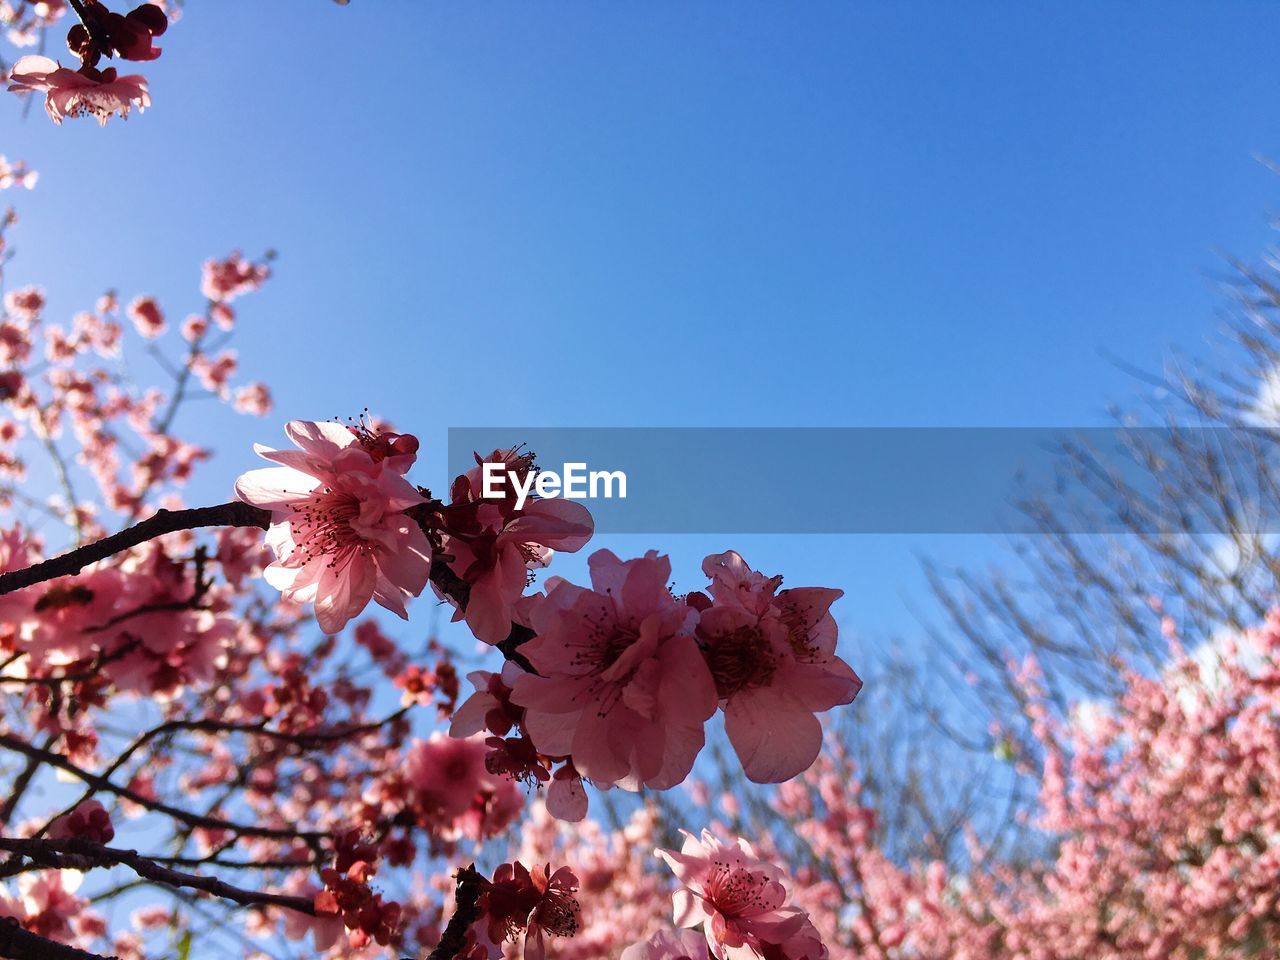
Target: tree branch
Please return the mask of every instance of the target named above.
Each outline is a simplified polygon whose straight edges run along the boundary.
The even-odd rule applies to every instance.
[[[95,867],[120,865],[127,866],[142,878],[172,887],[194,889],[244,905],[283,907],[315,916],[313,898],[247,890],[230,885],[216,878],[180,872],[163,866],[132,851],[112,848],[83,839],[37,839],[0,837],[0,850],[7,850],[47,867],[82,871]]]
[[[38,758],[45,763],[69,773],[89,786],[121,797],[154,812],[163,814],[190,827],[226,830],[241,835],[283,840],[322,838],[328,834],[291,828],[276,828],[234,823],[217,818],[192,813],[146,797],[105,777],[84,770],[60,754],[42,749],[11,734],[0,732],[0,746],[26,756]]]
[[[77,573],[86,566],[165,534],[209,526],[269,528],[271,520],[269,511],[238,501],[232,501],[214,506],[174,511],[161,510],[150,518],[115,534],[29,567],[0,574],[0,596],[42,582]],[[469,600],[470,585],[455,573],[444,558],[437,556],[431,565],[430,580],[464,611]],[[530,672],[536,672],[517,648],[534,636],[533,631],[519,623],[512,623],[508,637],[497,645],[505,657]],[[419,507],[406,512],[426,530],[428,511]]]
[[[0,596],[31,585],[80,572],[84,567],[166,534],[208,526],[231,527],[255,527],[266,529],[270,523],[269,511],[238,501],[232,501],[217,506],[170,511],[161,510],[151,517],[120,532],[29,567],[0,575]]]
[[[453,960],[464,946],[467,932],[480,916],[478,901],[488,882],[475,868],[473,864],[458,871],[455,895],[455,910],[446,927],[438,944],[426,960]]]
[[[108,958],[42,937],[23,928],[15,918],[2,918],[0,922],[0,956],[12,960],[116,960],[115,957]]]

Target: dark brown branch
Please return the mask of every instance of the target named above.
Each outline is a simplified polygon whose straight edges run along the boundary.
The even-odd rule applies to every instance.
[[[37,583],[78,573],[84,567],[166,534],[208,526],[268,528],[271,515],[263,509],[238,501],[232,501],[217,506],[170,511],[161,510],[151,517],[118,533],[29,567],[0,575],[0,596]]]
[[[458,871],[455,895],[455,910],[447,925],[438,944],[426,960],[453,960],[464,946],[467,932],[480,916],[478,901],[488,882],[475,868],[473,864]]]
[[[0,956],[12,960],[117,960],[113,957],[108,958],[42,937],[23,928],[15,918],[2,918],[0,922]]]
[[[0,837],[0,848],[47,867],[84,871],[93,867],[127,866],[140,877],[169,887],[194,889],[244,905],[255,906],[279,906],[314,916],[313,898],[242,889],[215,878],[181,872],[161,865],[132,851],[112,848],[82,839],[37,839]]]
[[[295,839],[322,838],[325,834],[288,828],[276,828],[234,823],[214,817],[195,814],[146,797],[103,776],[84,770],[60,754],[40,748],[10,734],[0,732],[0,747],[31,757],[39,758],[43,762],[69,773],[89,786],[119,796],[147,809],[170,817],[193,828],[207,828],[217,830],[227,830],[240,835],[289,840]]]

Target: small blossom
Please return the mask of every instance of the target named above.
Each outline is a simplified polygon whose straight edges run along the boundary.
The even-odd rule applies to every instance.
[[[369,454],[354,431],[340,424],[292,421],[285,430],[300,450],[283,451],[257,446],[258,454],[282,466],[246,472],[236,483],[239,499],[271,511],[273,521],[266,540],[277,557],[263,575],[292,602],[314,603],[317,621],[325,633],[336,634],[372,600],[407,619],[405,599],[423,591],[430,569],[431,547],[421,529],[402,512],[425,500],[401,475],[414,458],[410,454],[376,459]]]
[[[697,633],[724,707],[726,732],[750,780],[763,783],[785,782],[813,764],[822,746],[822,726],[814,714],[854,701],[863,682],[836,653],[837,626],[828,609],[842,591],[823,588],[780,589],[781,577],[767,577],[749,568],[736,551],[707,557],[702,567],[712,581],[712,604],[702,609]]]
[[[675,923],[683,928],[701,926],[711,952],[718,960],[748,960],[755,957],[771,960],[825,960],[828,951],[817,941],[818,953],[813,952],[808,914],[789,902],[782,869],[758,856],[748,842],[740,838],[728,845],[709,831],[704,831],[701,840],[686,832],[681,852],[658,850],[658,855],[668,863],[681,885],[673,897]]]
[[[270,275],[270,269],[264,265],[251,262],[236,251],[223,260],[207,260],[203,267],[201,290],[204,296],[215,303],[225,304],[245,293],[258,289]],[[230,328],[231,316],[229,312],[214,317],[224,329]]]
[[[4,155],[0,155],[0,190],[8,189],[15,186],[31,189],[36,185],[38,174],[21,161],[10,163]]]
[[[66,839],[79,838],[102,844],[108,843],[116,836],[109,813],[98,800],[88,800],[80,804],[72,811],[54,821],[47,834],[53,839]]]
[[[138,297],[129,304],[126,311],[133,323],[139,334],[148,339],[154,339],[163,333],[167,327],[164,315],[154,298],[148,297]]]
[[[114,67],[100,71],[88,66],[73,71],[44,56],[25,56],[18,60],[11,73],[9,91],[14,92],[44,92],[46,96],[45,111],[56,124],[61,124],[64,118],[90,114],[104,126],[111,115],[117,114],[126,119],[135,104],[140,111],[151,105],[146,79],[139,75],[118,76]]]
[[[476,455],[477,467],[453,482],[450,505],[443,512],[445,534],[442,549],[455,573],[468,584],[468,599],[454,620],[464,619],[477,638],[492,645],[502,642],[510,632],[516,606],[528,584],[531,570],[547,566],[554,550],[576,552],[590,540],[595,526],[584,505],[565,499],[538,499],[517,510],[511,477],[523,479],[533,468],[531,456],[513,450],[495,451],[484,459]],[[483,497],[482,470],[484,463],[500,463],[509,480],[502,486],[509,494],[498,498]]]
[[[593,591],[558,580],[532,614],[536,637],[520,648],[537,672],[518,677],[511,700],[525,709],[524,726],[542,754],[571,757],[578,772],[595,783],[620,785],[627,789],[671,787],[685,779],[704,740],[704,724],[717,707],[715,685],[693,637],[694,610],[673,598],[667,587],[671,572],[670,561],[652,551],[642,558],[624,562],[605,549],[589,557]]]
[[[563,866],[552,873],[550,866],[534,866],[531,871],[518,861],[500,866],[478,900],[482,915],[479,924],[484,926],[487,942],[500,943],[505,939],[514,941],[522,930],[525,934],[524,960],[541,960],[545,955],[545,936],[571,937],[576,933],[580,922],[580,909],[574,895],[578,888],[577,878],[569,868]]]

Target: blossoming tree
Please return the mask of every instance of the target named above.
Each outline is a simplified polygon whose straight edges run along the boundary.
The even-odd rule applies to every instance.
[[[666,791],[688,778],[718,709],[748,779],[777,784],[812,765],[823,744],[819,714],[854,700],[862,681],[836,653],[835,589],[784,587],[731,552],[706,558],[707,592],[671,593],[672,564],[656,551],[627,561],[602,548],[589,556],[590,588],[534,574],[592,540],[591,515],[576,501],[482,496],[481,466],[507,474],[512,492],[538,468],[519,448],[489,452],[440,499],[411,479],[420,441],[376,419],[288,422],[288,446],[254,448],[270,464],[225,481],[235,500],[187,507],[181,490],[212,453],[178,431],[183,408],[196,397],[214,397],[251,416],[271,410],[268,386],[238,381],[233,339],[243,299],[270,279],[270,259],[233,254],[203,265],[200,308],[177,325],[156,298],[104,296],[65,326],[47,320],[43,291],[31,285],[8,290],[0,323],[0,508],[0,685],[6,691],[0,741],[10,782],[0,805],[0,876],[10,888],[0,899],[0,955],[16,957],[139,957],[165,951],[263,952],[279,937],[307,952],[471,958],[548,955],[578,932],[584,891],[574,863],[495,854],[517,848],[530,815],[583,821],[592,791]],[[785,870],[736,837],[707,835],[666,856],[683,886],[652,888],[668,919],[638,934],[632,955],[689,948],[694,956],[818,959],[828,955],[814,924],[792,897]],[[369,612],[372,603],[404,619],[443,602],[492,653],[493,669],[469,675],[474,692],[464,698],[452,652],[436,642],[405,648]],[[152,386],[132,380],[122,358],[142,345],[158,359],[171,382]],[[103,102],[49,89],[51,112],[69,117]],[[119,899],[136,907],[129,923],[112,924],[103,909]],[[33,173],[5,162],[6,184],[31,186]],[[57,482],[57,496],[34,494],[45,475]],[[237,914],[210,927],[218,908]]]
[[[208,449],[178,429],[189,401],[211,396],[250,416],[272,410],[268,385],[240,382],[233,340],[243,300],[270,279],[271,259],[234,253],[203,265],[199,307],[179,324],[156,298],[108,293],[64,324],[50,320],[38,286],[6,287],[0,324],[0,770],[0,956],[62,960],[172,956],[560,957],[587,960],[818,960],[828,957],[1048,960],[1272,956],[1280,935],[1280,633],[1273,548],[1238,521],[1227,468],[1183,441],[1159,460],[1165,497],[1206,510],[1233,538],[1241,562],[1215,575],[1191,526],[1150,536],[1134,521],[1147,565],[1115,567],[1064,536],[1041,539],[1035,613],[1000,579],[938,586],[955,626],[935,657],[978,706],[979,729],[956,729],[929,684],[918,699],[899,676],[873,705],[882,745],[923,719],[952,741],[942,760],[895,740],[903,766],[867,748],[867,724],[832,711],[857,697],[862,681],[836,652],[835,589],[784,586],[731,550],[704,560],[705,590],[673,594],[667,557],[589,553],[590,585],[538,577],[559,552],[586,551],[594,533],[589,512],[567,501],[482,496],[485,463],[523,484],[537,464],[518,447],[487,452],[439,498],[412,479],[419,438],[376,419],[289,422],[284,443],[255,449],[271,465],[225,480],[229,501],[190,507],[182,490],[197,470],[217,474]],[[126,117],[152,103],[146,79],[108,63],[152,61],[177,7],[165,2],[114,10],[99,0],[0,0],[0,23],[19,47],[64,30],[70,60],[26,55],[5,70],[14,93],[41,96],[50,119]],[[440,603],[487,649],[491,663],[461,680],[451,648],[394,639],[371,604],[407,620]],[[1250,324],[1242,339],[1265,380],[1274,376],[1276,283],[1248,273]],[[1183,395],[1198,414],[1228,425],[1266,420],[1255,398],[1230,378],[1224,391],[1187,381]],[[141,345],[159,358],[168,382],[138,383],[120,359]],[[968,751],[988,754],[973,792],[945,793]],[[0,189],[35,186],[34,171],[0,157]],[[1006,768],[1008,816],[990,815],[993,766]],[[700,755],[724,776],[719,797],[695,772]],[[720,711],[731,755],[706,739],[707,722]],[[611,801],[614,788],[645,796],[621,814]]]

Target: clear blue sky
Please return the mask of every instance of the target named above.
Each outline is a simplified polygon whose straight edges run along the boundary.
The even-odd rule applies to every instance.
[[[88,305],[104,286],[158,295],[175,320],[195,306],[199,262],[233,247],[280,250],[276,280],[244,306],[238,344],[246,376],[271,380],[280,414],[265,425],[198,408],[221,455],[192,499],[221,499],[251,459],[249,440],[276,441],[281,420],[352,414],[367,406],[424,437],[429,457],[419,480],[442,488],[444,429],[464,425],[1082,425],[1102,422],[1105,404],[1137,389],[1100,351],[1156,368],[1171,344],[1200,354],[1215,326],[1217,250],[1252,256],[1264,246],[1277,183],[1252,154],[1280,155],[1280,62],[1274,54],[1280,10],[1273,2],[1207,3],[434,4],[418,0],[355,0],[345,9],[320,0],[191,0],[148,73],[156,106],[125,124],[51,126],[37,110],[23,123],[15,100],[0,110],[0,149],[41,169],[40,189],[22,197],[11,282],[47,285],[56,314]],[[940,550],[955,560],[979,544],[883,538],[685,538],[618,548],[672,547],[679,581],[692,586],[701,554],[739,544],[752,562],[791,581],[845,586],[844,625],[869,637],[909,625],[901,595],[915,591],[914,549]]]

